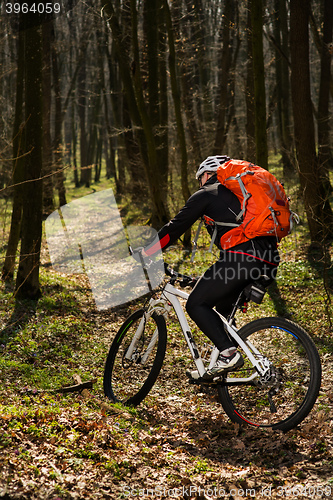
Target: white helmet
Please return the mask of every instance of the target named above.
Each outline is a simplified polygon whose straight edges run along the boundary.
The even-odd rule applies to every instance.
[[[226,156],[209,156],[201,163],[196,174],[196,178],[197,180],[200,176],[206,172],[212,172],[212,173],[216,172],[218,167],[226,162],[230,160],[230,158]]]

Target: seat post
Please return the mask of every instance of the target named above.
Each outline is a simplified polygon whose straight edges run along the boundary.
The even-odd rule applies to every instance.
[[[244,290],[242,290],[237,299],[237,300],[233,306],[232,312],[230,314],[227,319],[229,324],[231,324],[236,314],[237,310],[240,306],[240,305],[245,299],[245,297]]]

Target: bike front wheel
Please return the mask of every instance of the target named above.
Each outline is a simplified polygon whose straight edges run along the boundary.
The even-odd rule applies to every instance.
[[[321,363],[317,349],[310,337],[303,329],[294,323],[284,318],[264,318],[252,322],[240,329],[238,333],[251,349],[253,353],[258,352],[271,363],[270,370],[265,379],[261,380],[259,376],[253,377],[255,371],[248,358],[244,358],[244,365],[239,371],[227,374],[230,382],[236,378],[254,379],[245,385],[218,385],[219,400],[231,420],[240,424],[248,424],[259,427],[268,427],[285,431],[289,430],[297,426],[309,413],[313,407],[317,398],[321,383]]]
[[[105,365],[103,385],[105,395],[114,402],[120,402],[126,405],[136,406],[145,398],[155,383],[163,363],[166,349],[166,324],[163,316],[155,313],[148,315],[144,310],[140,309],[127,318],[119,330],[112,343]]]

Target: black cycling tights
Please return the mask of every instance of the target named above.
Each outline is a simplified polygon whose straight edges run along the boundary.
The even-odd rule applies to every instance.
[[[233,346],[232,342],[229,338],[224,329],[224,325],[219,316],[212,307],[215,307],[222,315],[226,317],[231,313],[233,305],[238,298],[239,294],[246,285],[264,274],[274,279],[276,274],[277,266],[255,258],[251,255],[237,252],[233,253],[226,252],[223,257],[210,267],[199,280],[190,295],[186,305],[186,310],[193,321],[197,324],[200,329],[217,347],[221,351]]]

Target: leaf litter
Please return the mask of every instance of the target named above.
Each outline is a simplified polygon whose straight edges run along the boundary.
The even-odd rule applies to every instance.
[[[66,500],[73,499],[168,498],[190,499],[227,498],[333,498],[333,391],[332,387],[333,367],[331,352],[322,352],[323,382],[319,398],[309,417],[296,429],[285,433],[240,426],[230,422],[224,412],[213,389],[203,389],[188,385],[185,374],[187,366],[182,340],[173,328],[169,335],[166,359],[157,383],[143,403],[133,410],[112,404],[104,398],[102,390],[103,365],[111,339],[128,313],[125,308],[113,313],[94,312],[89,293],[74,285],[75,303],[50,311],[39,311],[30,322],[30,334],[36,342],[33,349],[44,341],[52,326],[51,346],[45,345],[34,357],[29,350],[26,329],[22,328],[1,354],[8,362],[2,364],[0,403],[0,499]],[[79,371],[83,381],[98,379],[86,398],[83,393],[58,394],[42,390],[38,377],[27,385],[21,364],[34,367],[34,376],[50,362],[49,377],[54,376],[58,387],[73,384],[73,373]],[[73,314],[75,326],[68,338],[69,351],[64,355],[59,346],[64,340],[62,323],[70,330],[70,324],[64,320]],[[82,326],[82,335],[76,334]]]

